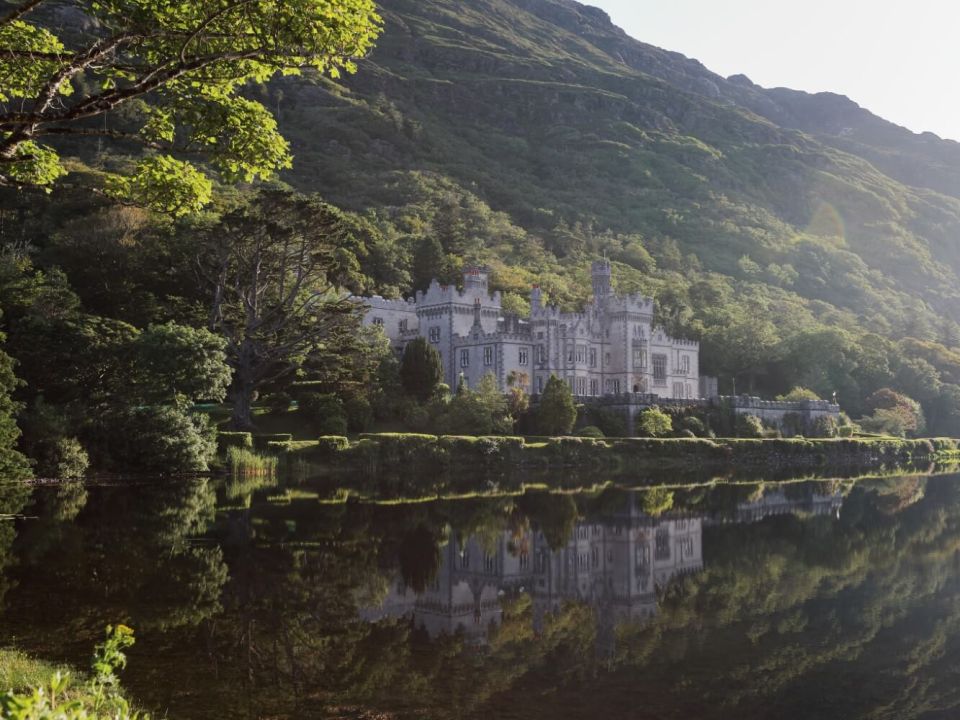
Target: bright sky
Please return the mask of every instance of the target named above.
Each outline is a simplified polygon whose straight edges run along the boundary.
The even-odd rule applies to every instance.
[[[949,0],[813,0],[786,3],[781,0],[581,0],[607,10],[615,24],[639,40],[698,59],[711,70],[723,76],[742,73],[763,87],[785,87],[812,92],[829,91],[843,94],[879,116],[917,132],[929,130],[943,137],[960,140],[960,42],[956,33],[960,20],[960,4]]]

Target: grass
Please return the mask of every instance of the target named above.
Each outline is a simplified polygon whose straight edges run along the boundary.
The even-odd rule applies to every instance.
[[[226,453],[226,465],[232,477],[265,477],[275,475],[277,467],[278,460],[275,456],[263,455],[244,448],[228,447]]]
[[[55,672],[59,671],[65,674],[69,672],[76,679],[82,679],[83,674],[65,665],[56,665],[29,657],[21,651],[10,648],[0,649],[0,691],[12,690],[20,692],[46,683]]]

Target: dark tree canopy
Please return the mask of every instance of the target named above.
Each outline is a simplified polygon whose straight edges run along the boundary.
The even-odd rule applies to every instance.
[[[404,390],[412,396],[422,401],[429,399],[442,381],[443,375],[442,362],[438,351],[424,337],[418,337],[408,343],[404,351],[400,372],[401,380]]]
[[[551,375],[541,396],[537,412],[537,424],[539,432],[544,435],[566,435],[570,433],[576,421],[577,411],[569,386],[554,375]]]

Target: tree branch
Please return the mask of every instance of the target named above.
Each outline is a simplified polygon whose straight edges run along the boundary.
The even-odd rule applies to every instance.
[[[45,0],[28,0],[20,6],[9,13],[0,20],[0,26],[6,25],[17,20],[31,11],[41,4]]]

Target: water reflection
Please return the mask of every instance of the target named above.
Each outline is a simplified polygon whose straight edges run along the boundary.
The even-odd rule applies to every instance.
[[[262,484],[240,487],[203,481],[86,488],[37,488],[6,503],[26,518],[0,527],[0,636],[43,658],[84,663],[105,622],[123,620],[137,626],[140,638],[123,681],[144,705],[169,718],[276,717],[540,717],[875,718],[949,717],[957,707],[952,669],[960,665],[960,478],[912,476],[865,482],[834,481],[734,484],[568,494],[528,492],[522,495],[393,505],[320,503],[322,492],[308,485]]]
[[[670,512],[655,518],[648,512],[655,490],[615,491],[596,515],[575,523],[561,543],[551,543],[543,529],[533,529],[527,524],[503,529],[485,537],[450,538],[441,549],[422,525],[405,537],[400,547],[399,569],[380,603],[360,608],[358,616],[368,623],[405,617],[431,637],[461,633],[473,644],[485,644],[503,619],[503,601],[527,592],[532,599],[532,628],[540,634],[549,615],[557,615],[565,602],[585,603],[593,611],[598,652],[611,655],[618,627],[624,623],[645,624],[657,614],[657,599],[674,579],[703,570],[703,528],[711,524],[757,522],[776,515],[839,516],[844,497],[838,489],[824,494],[806,487],[791,498],[783,487],[755,491],[750,498],[736,504],[732,513],[695,514],[688,511]]]

